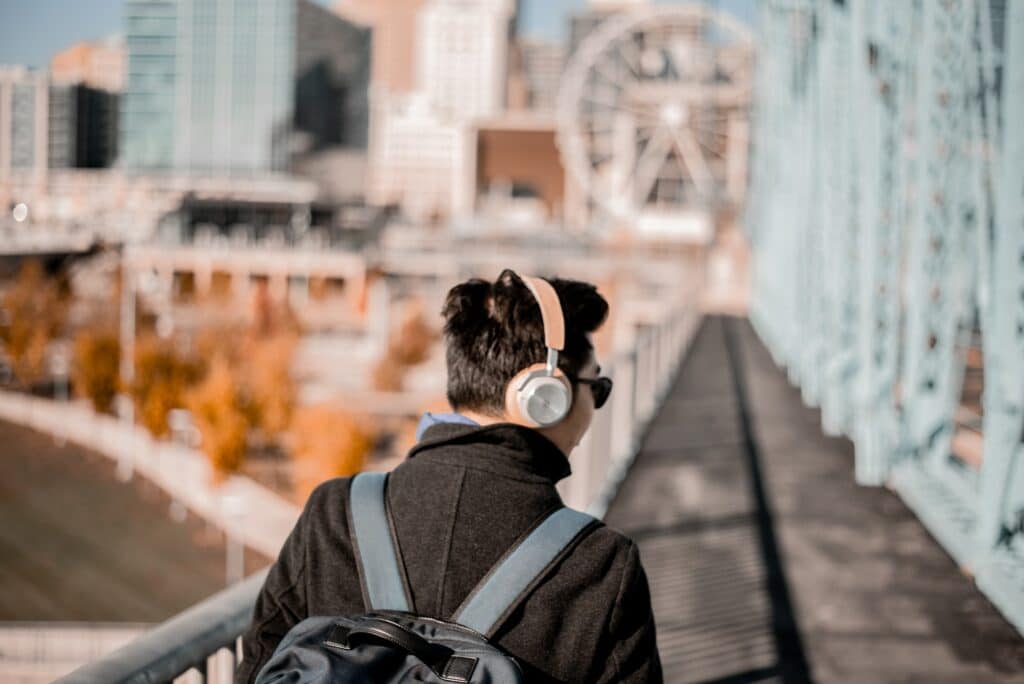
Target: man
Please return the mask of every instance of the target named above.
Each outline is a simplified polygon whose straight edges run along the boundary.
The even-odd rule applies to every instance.
[[[600,379],[591,336],[607,318],[608,304],[592,284],[563,279],[550,279],[564,320],[564,340],[557,367],[571,383],[572,402],[567,415],[551,427],[533,428],[510,421],[507,392],[511,380],[526,368],[545,361],[547,333],[535,289],[508,269],[493,283],[474,278],[451,289],[443,309],[448,381],[447,396],[455,414],[424,415],[419,442],[390,476],[387,498],[416,614],[449,619],[472,589],[508,549],[562,503],[554,484],[570,474],[568,456],[590,426],[594,411],[607,399],[611,381]],[[588,531],[500,628],[491,641],[515,657],[531,682],[660,682],[662,678],[647,580],[634,542],[599,523]],[[310,615],[353,615],[365,612],[346,516],[349,478],[339,478],[321,484],[313,493],[259,594],[252,624],[243,639],[244,653],[235,681],[250,683],[289,629]]]

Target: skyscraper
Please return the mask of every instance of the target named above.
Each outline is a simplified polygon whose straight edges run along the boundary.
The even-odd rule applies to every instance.
[[[299,156],[331,146],[366,148],[371,37],[369,30],[350,23],[309,0],[126,0],[124,21],[128,54],[127,86],[124,98],[122,131],[123,167],[136,170],[167,170],[249,174],[288,170]]]
[[[511,0],[435,0],[419,12],[418,51],[419,85],[427,95],[430,105],[441,117],[464,121],[496,114],[504,108],[507,79],[508,47],[515,7]]]
[[[51,137],[49,142],[51,167],[70,167],[99,168],[111,166],[116,159],[120,94],[124,84],[125,52],[123,41],[116,37],[94,42],[79,42],[54,55],[50,64],[51,93],[50,116]]]
[[[22,67],[0,67],[0,180],[5,179],[12,169],[33,169],[42,170],[48,167],[48,151],[49,89],[48,80],[44,72],[31,71]]]
[[[20,67],[0,68],[0,183],[14,171],[22,172],[32,170],[45,175],[46,169],[84,167],[95,168],[109,166],[115,157],[116,95],[80,84],[54,84],[45,71],[33,71]]]
[[[124,87],[125,49],[123,41],[115,36],[99,41],[85,41],[76,43],[54,55],[50,63],[51,80],[57,85],[83,84],[89,87],[110,92],[120,92]]]

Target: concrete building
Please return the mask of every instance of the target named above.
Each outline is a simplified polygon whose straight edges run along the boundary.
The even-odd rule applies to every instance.
[[[419,86],[426,93],[431,107],[442,117],[460,121],[468,121],[500,112],[504,105],[507,78],[509,37],[515,8],[511,0],[436,0],[419,11],[417,58]]]
[[[34,244],[40,237],[56,243],[90,241],[92,235],[108,243],[145,241],[157,230],[161,218],[181,205],[183,198],[190,196],[227,202],[272,202],[308,205],[318,198],[318,190],[313,182],[293,175],[230,176],[175,173],[163,174],[126,173],[118,169],[16,169],[8,169],[8,178],[0,183],[0,209],[7,207],[7,212],[0,211],[0,249],[17,248],[20,241]],[[10,205],[24,202],[30,209],[23,227],[38,226],[41,230],[20,230],[13,237],[3,234],[4,219],[10,220]]]
[[[75,146],[75,162],[72,166],[79,168],[104,168],[112,166],[116,163],[118,151],[118,131],[120,94],[84,85],[70,86],[74,90],[76,123]]]
[[[78,86],[56,85],[47,82],[44,86],[48,92],[47,119],[47,167],[52,168],[70,168],[76,166],[76,156],[78,125],[77,117],[78,93]]]
[[[48,123],[49,89],[45,72],[31,71],[22,67],[0,68],[0,181],[6,180],[12,169],[37,169],[45,171],[48,154]]]
[[[415,63],[417,40],[417,17],[420,9],[426,4],[426,0],[339,0],[332,5],[335,12],[348,20],[370,27],[373,31],[372,70],[371,84],[375,92],[383,94],[406,94],[417,88]]]
[[[83,84],[89,87],[110,92],[121,92],[124,86],[125,74],[125,48],[123,39],[116,36],[99,41],[84,41],[76,43],[58,53],[51,59],[50,70],[52,81],[59,85],[70,85]]]
[[[430,106],[425,94],[420,93],[402,98],[392,98],[380,104],[376,112],[372,160],[370,200],[375,203],[400,205],[409,217],[415,220],[441,219],[468,212],[473,207],[474,165],[471,128],[442,119]]]
[[[371,37],[369,29],[354,25],[309,0],[225,0],[216,3],[188,0],[170,3],[153,0],[128,0],[124,6],[128,67],[121,134],[125,169],[149,171],[165,170],[246,174],[287,171],[304,155],[335,147],[365,149],[367,142]]]
[[[46,72],[14,67],[0,69],[0,184],[8,187],[11,173],[29,171],[44,179],[48,169],[79,168],[98,168],[111,165],[116,155],[116,94],[82,85],[54,84]]]
[[[565,172],[555,140],[556,121],[541,114],[520,112],[482,121],[475,127],[475,180],[478,208],[498,202],[503,209],[513,211],[536,204],[544,220],[557,218],[562,215],[566,189]]]
[[[516,8],[513,0],[434,0],[426,3],[384,3],[393,12],[403,11],[403,26],[408,27],[408,19],[415,14],[415,66],[413,88],[404,90],[406,73],[396,70],[389,75],[399,87],[389,88],[390,81],[374,92],[373,132],[370,147],[371,182],[368,196],[372,202],[397,203],[412,220],[442,219],[464,216],[474,211],[476,166],[474,121],[500,114],[505,108],[508,83],[509,42]],[[408,60],[409,53],[395,50],[394,54]],[[351,8],[360,3],[338,3]]]
[[[521,39],[517,41],[526,94],[526,106],[531,109],[549,112],[554,111],[562,72],[565,66],[566,52],[565,47],[559,44],[527,39]]]

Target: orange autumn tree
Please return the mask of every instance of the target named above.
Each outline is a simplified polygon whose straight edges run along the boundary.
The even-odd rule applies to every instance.
[[[346,412],[323,405],[299,408],[295,413],[292,428],[292,444],[291,455],[295,463],[294,478],[296,497],[303,502],[316,486],[327,479],[352,475],[362,470],[365,461],[373,446],[374,435],[365,422]]]
[[[240,394],[240,388],[230,365],[222,355],[213,360],[204,380],[186,393],[185,404],[191,413],[201,436],[200,448],[210,460],[216,477],[221,478],[238,470],[244,461],[247,442],[248,423]]]
[[[424,315],[421,301],[414,300],[407,307],[395,334],[392,335],[385,353],[376,363],[371,372],[371,381],[374,388],[379,391],[402,391],[404,376],[409,368],[419,364],[426,360],[432,346],[438,338],[438,332],[429,326]]]
[[[257,285],[253,300],[251,323],[242,347],[241,370],[247,395],[250,401],[250,415],[254,426],[260,428],[268,438],[277,438],[286,430],[291,422],[298,393],[290,371],[301,330],[295,314],[285,302],[271,302],[266,282]]]
[[[251,340],[247,343],[244,367],[244,375],[247,393],[251,403],[251,415],[254,423],[270,438],[276,438],[289,427],[296,402],[297,391],[291,375],[291,366],[298,340],[297,336],[285,332],[265,338]]]
[[[88,398],[96,412],[109,413],[120,385],[119,377],[120,344],[117,334],[113,330],[102,328],[81,330],[75,337],[71,375],[76,394]]]
[[[156,438],[166,436],[169,431],[167,417],[171,409],[184,407],[186,391],[203,377],[203,366],[199,361],[181,356],[170,341],[160,339],[153,335],[144,335],[136,343],[134,378],[130,391],[139,420]]]
[[[10,363],[14,377],[21,386],[27,388],[44,378],[46,370],[46,354],[48,346],[63,328],[67,316],[68,302],[67,293],[58,280],[47,275],[38,261],[30,260],[23,264],[15,280],[0,299],[0,343]]]
[[[385,355],[374,364],[371,373],[371,383],[373,388],[378,391],[385,392],[400,392],[403,388],[406,368],[403,366],[394,362],[389,356]]]

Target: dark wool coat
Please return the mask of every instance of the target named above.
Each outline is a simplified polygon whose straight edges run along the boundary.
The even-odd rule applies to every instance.
[[[514,542],[562,503],[554,483],[570,474],[569,461],[553,443],[537,431],[506,423],[484,426],[444,423],[431,426],[390,477],[387,496],[416,612],[433,618],[449,618],[476,584]],[[528,681],[585,682],[662,682],[647,579],[635,543],[601,523],[591,529],[495,634],[492,641],[517,658],[528,674]],[[353,615],[365,612],[346,517],[349,478],[329,480],[314,491],[259,594],[252,624],[243,639],[243,660],[236,673],[236,682],[251,683],[287,630],[310,615]]]

